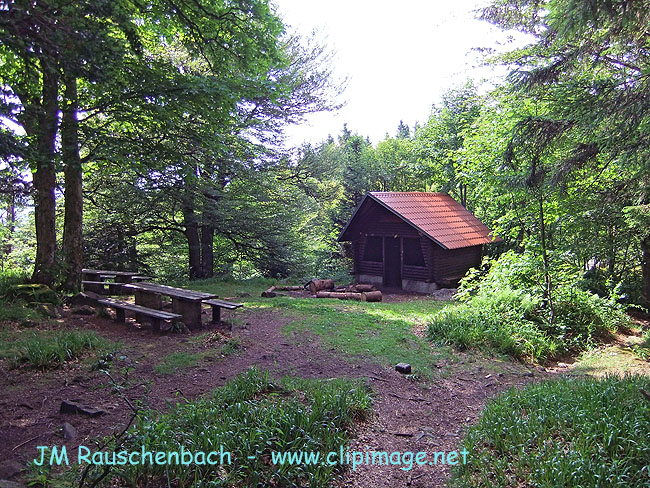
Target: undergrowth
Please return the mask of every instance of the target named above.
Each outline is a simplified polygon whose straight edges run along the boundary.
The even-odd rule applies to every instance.
[[[643,376],[613,376],[601,380],[589,379],[563,379],[531,385],[521,390],[513,389],[491,401],[486,407],[477,425],[470,428],[463,445],[469,451],[468,464],[459,467],[454,474],[452,486],[466,487],[485,486],[499,487],[528,486],[547,488],[562,486],[587,487],[650,487],[650,478],[648,462],[650,453],[650,403],[640,391],[650,391],[650,378]]]
[[[541,362],[563,354],[579,352],[594,347],[602,339],[622,326],[630,325],[622,306],[616,302],[616,296],[605,299],[575,286],[570,277],[566,277],[554,287],[549,298],[540,284],[539,267],[530,256],[520,256],[513,253],[507,253],[494,263],[484,276],[465,280],[461,286],[459,297],[464,303],[457,307],[444,309],[432,318],[427,331],[430,339],[433,343],[453,345],[461,349],[473,348],[506,354],[516,358]]]
[[[22,365],[39,369],[45,369],[59,367],[64,363],[78,358],[87,351],[106,347],[109,342],[92,331],[76,331],[31,331],[22,333],[20,338],[14,339],[4,338],[0,354],[9,361],[12,367],[17,367]]]
[[[349,433],[355,421],[363,419],[371,412],[371,398],[366,387],[360,382],[340,379],[330,380],[309,380],[289,378],[274,382],[267,373],[251,369],[216,390],[212,397],[177,405],[162,416],[151,410],[140,414],[120,446],[111,446],[113,450],[141,451],[143,445],[150,451],[179,452],[183,449],[195,452],[231,452],[230,463],[224,457],[224,464],[158,465],[149,463],[115,467],[105,483],[124,486],[218,486],[222,487],[295,486],[328,487],[343,474],[343,466],[273,464],[270,460],[271,451],[310,451],[324,453],[337,450],[347,444]],[[102,471],[98,467],[98,472],[90,472],[89,482]]]

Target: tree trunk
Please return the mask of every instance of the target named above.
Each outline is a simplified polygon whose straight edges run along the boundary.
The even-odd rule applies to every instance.
[[[214,275],[214,251],[213,246],[215,229],[210,223],[206,223],[206,216],[204,210],[203,223],[201,227],[201,278],[212,278]]]
[[[77,80],[73,77],[67,77],[65,96],[67,103],[63,111],[62,136],[62,151],[64,164],[65,188],[65,211],[63,237],[64,265],[64,288],[69,291],[78,291],[81,286],[81,273],[83,258],[83,236],[82,229],[83,215],[82,168],[79,150],[78,130],[79,126],[77,118],[78,107],[77,92]]]
[[[548,305],[551,311],[550,322],[554,323],[554,307],[552,293],[552,280],[550,272],[550,264],[548,256],[546,234],[544,208],[544,200],[542,196],[539,196],[540,236],[544,269],[545,283],[544,298],[548,301]]]
[[[184,233],[188,242],[189,262],[189,280],[195,280],[201,278],[201,244],[199,234],[199,228],[194,209],[194,199],[192,195],[186,195],[183,202],[183,210],[184,225],[185,229]]]
[[[642,295],[643,305],[648,308],[650,308],[650,235],[646,235],[646,237],[641,240],[642,260]]]
[[[9,195],[7,210],[7,222],[8,234],[5,246],[4,247],[3,252],[6,257],[10,255],[13,249],[12,243],[13,235],[15,231],[16,214],[15,213],[15,204],[16,196],[13,189]]]
[[[49,285],[53,284],[55,278],[56,238],[55,224],[56,214],[55,188],[56,184],[56,172],[54,162],[55,145],[58,119],[58,77],[56,71],[48,68],[43,62],[43,86],[41,110],[38,118],[37,137],[37,149],[35,170],[33,174],[36,237],[37,243],[35,267],[32,278],[33,282]]]

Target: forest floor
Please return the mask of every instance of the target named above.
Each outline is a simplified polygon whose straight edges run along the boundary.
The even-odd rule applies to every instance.
[[[48,328],[93,330],[111,342],[101,358],[96,353],[53,370],[37,371],[22,367],[11,369],[0,362],[0,433],[0,479],[20,479],[19,470],[38,454],[36,446],[65,444],[69,450],[122,430],[132,416],[131,404],[165,411],[169,405],[205,395],[252,366],[279,376],[290,375],[312,378],[364,377],[375,394],[374,417],[357,427],[349,450],[414,452],[459,451],[464,429],[476,421],[485,402],[501,391],[562,374],[602,374],[605,370],[622,371],[629,369],[650,375],[649,363],[628,356],[629,337],[619,336],[616,342],[575,361],[540,367],[433,346],[423,339],[427,315],[447,305],[418,296],[388,295],[382,304],[349,304],[333,300],[300,299],[287,297],[268,300],[244,297],[247,306],[234,312],[224,312],[224,319],[232,328],[209,326],[190,334],[153,334],[147,326],[140,328],[134,321],[124,325],[105,317],[73,315],[67,309],[59,320],[49,322]],[[395,466],[363,466],[347,472],[344,486],[373,487],[403,486],[422,487],[443,486],[450,472],[447,465],[413,467],[407,471]],[[105,414],[94,418],[60,413],[60,405],[65,399],[105,410]],[[393,369],[399,359],[414,365],[414,375],[403,376]],[[75,429],[74,439],[63,440],[63,427],[66,422]],[[240,301],[233,290],[221,290],[221,297]],[[20,334],[17,324],[5,323],[3,328]]]

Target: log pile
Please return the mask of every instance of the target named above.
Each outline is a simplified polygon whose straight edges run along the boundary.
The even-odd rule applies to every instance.
[[[313,279],[304,286],[295,286],[275,285],[262,292],[261,296],[267,298],[272,298],[282,294],[277,291],[301,291],[308,287],[311,294],[318,298],[335,298],[343,300],[348,300],[374,302],[378,302],[382,301],[382,293],[370,284],[356,284],[348,286],[335,286],[334,280],[330,279]]]
[[[265,298],[272,298],[282,294],[276,293],[279,291],[302,291],[306,288],[304,286],[294,285],[274,285],[269,288],[263,292],[262,292],[261,296]]]
[[[348,291],[340,292],[334,291],[330,292],[324,291],[317,292],[316,297],[319,298],[335,298],[343,300],[353,300],[357,301],[378,302],[382,301],[382,295],[381,291],[374,290],[376,291],[362,292],[352,292]]]
[[[330,279],[312,279],[308,284],[309,289],[312,295],[316,295],[318,291],[331,290],[335,288],[334,280]]]

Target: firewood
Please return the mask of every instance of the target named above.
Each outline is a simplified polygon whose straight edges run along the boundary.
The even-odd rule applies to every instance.
[[[362,301],[362,293],[342,292],[337,292],[319,291],[316,295],[317,298],[336,298],[342,300],[349,300]]]
[[[277,290],[288,291],[300,291],[304,290],[304,286],[286,285],[277,285],[273,287]]]
[[[356,292],[370,292],[375,291],[375,287],[373,285],[367,284],[357,284],[352,287],[354,288]]]
[[[335,285],[334,280],[330,279],[314,279],[309,282],[309,287],[311,294],[315,294],[319,291],[325,290],[329,290],[333,289]]]
[[[266,290],[263,292],[262,292],[261,296],[265,298],[272,298],[277,296],[277,293],[275,293],[276,287],[274,286],[272,286]]]
[[[361,293],[362,297],[362,301],[373,302],[381,302],[382,300],[382,295],[381,291],[369,291],[371,292],[367,292]]]

